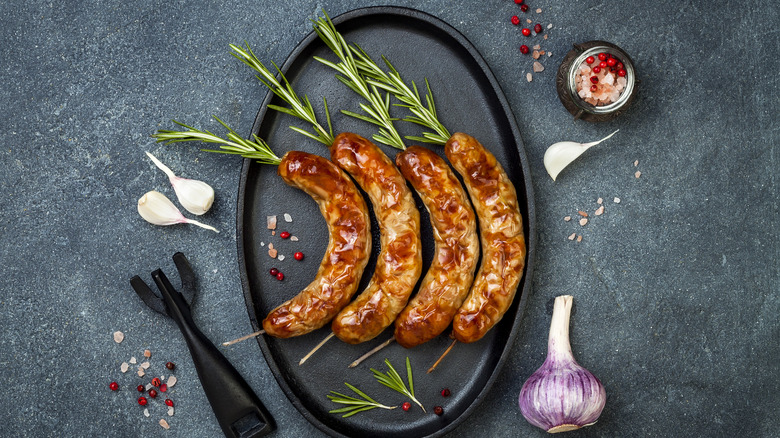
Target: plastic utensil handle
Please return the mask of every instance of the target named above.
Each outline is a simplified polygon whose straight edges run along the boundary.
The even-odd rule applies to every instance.
[[[155,271],[153,277],[158,286],[170,312],[170,316],[175,320],[185,338],[199,377],[205,392],[224,434],[228,437],[244,438],[257,437],[268,434],[275,429],[274,421],[267,410],[248,384],[224,356],[197,327],[192,319],[190,310],[180,293],[176,292],[162,273]]]

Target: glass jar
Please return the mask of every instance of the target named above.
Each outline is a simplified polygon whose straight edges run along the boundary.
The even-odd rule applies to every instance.
[[[600,122],[612,120],[626,110],[636,95],[638,82],[633,62],[627,53],[617,46],[611,43],[603,41],[590,41],[574,45],[564,58],[558,70],[556,78],[556,87],[559,98],[564,106],[575,118],[591,122]],[[578,95],[576,80],[580,65],[585,61],[587,57],[592,56],[597,59],[599,53],[611,54],[622,62],[626,71],[626,86],[615,102],[604,105],[594,105],[586,101]]]

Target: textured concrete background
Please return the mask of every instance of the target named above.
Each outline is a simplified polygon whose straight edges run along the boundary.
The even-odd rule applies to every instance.
[[[581,363],[604,381],[609,400],[598,424],[571,436],[757,436],[777,436],[779,401],[780,226],[778,215],[778,5],[771,1],[596,2],[529,0],[534,21],[554,24],[542,46],[553,54],[531,84],[524,80],[532,59],[517,52],[524,39],[509,20],[520,8],[508,0],[481,2],[393,1],[434,14],[464,33],[481,52],[502,85],[520,126],[534,180],[539,238],[533,294],[511,357],[485,403],[451,436],[545,436],[521,417],[515,403],[521,384],[545,359],[549,301],[558,294],[574,294],[577,310],[572,323],[572,348]],[[0,212],[0,327],[0,375],[5,389],[0,414],[2,436],[220,436],[220,431],[197,380],[184,343],[173,323],[143,307],[128,285],[128,278],[159,267],[172,272],[171,253],[186,252],[201,277],[201,293],[194,310],[196,322],[213,341],[232,339],[250,331],[236,261],[235,214],[240,159],[203,153],[194,148],[157,146],[148,136],[175,118],[216,130],[211,113],[247,133],[265,93],[245,67],[228,55],[228,44],[249,40],[262,60],[281,62],[310,30],[309,22],[324,6],[331,15],[376,3],[356,1],[296,2],[73,1],[55,2],[7,0],[0,15],[0,190],[4,205]],[[641,75],[640,97],[629,113],[603,126],[573,121],[557,100],[553,80],[556,67],[573,42],[606,39],[630,52]],[[136,215],[136,199],[152,188],[173,196],[166,179],[142,154],[149,149],[178,173],[210,182],[218,194],[214,208],[202,220],[221,229],[220,235],[191,226],[154,227]],[[275,437],[321,436],[291,405],[277,385],[254,341],[223,350],[257,391],[279,423]],[[134,376],[119,373],[119,364],[151,348],[153,372],[169,360],[178,363],[177,411],[167,432],[156,423],[164,412],[157,403],[148,419],[134,403]],[[546,146],[561,140],[593,141],[618,128],[621,133],[574,164],[553,184],[541,162]],[[606,200],[607,212],[584,227],[562,219],[581,210],[594,211],[598,196]],[[115,345],[110,336],[115,329],[125,331],[126,341]],[[124,389],[112,394],[106,385],[118,380]],[[566,240],[573,231],[583,235],[581,243]]]

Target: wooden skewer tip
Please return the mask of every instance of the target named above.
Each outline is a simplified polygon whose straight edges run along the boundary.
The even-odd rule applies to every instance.
[[[308,353],[299,361],[299,366],[304,364],[311,356],[335,335],[332,331],[330,334],[319,343]]]
[[[452,342],[444,352],[438,359],[427,371],[427,373],[429,373],[433,372],[440,363],[449,352],[450,352],[457,342],[457,340],[453,340]]]
[[[260,330],[255,332],[230,341],[224,342],[221,344],[224,346],[229,346],[242,341],[261,335],[265,333],[265,331],[264,330]]]
[[[396,339],[393,337],[379,345],[349,364],[348,368],[354,368],[368,358],[394,341]]]

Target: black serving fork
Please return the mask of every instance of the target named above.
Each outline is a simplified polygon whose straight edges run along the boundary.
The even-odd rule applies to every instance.
[[[146,305],[156,311],[172,318],[177,324],[187,343],[197,372],[205,392],[224,434],[231,438],[246,438],[263,436],[273,431],[275,427],[272,417],[248,384],[222,354],[196,326],[192,318],[190,305],[193,301],[196,288],[196,277],[187,259],[180,251],[172,256],[181,280],[181,292],[175,290],[160,268],[150,273],[159,290],[162,297],[157,296],[143,280],[137,275],[130,280],[132,287]]]

